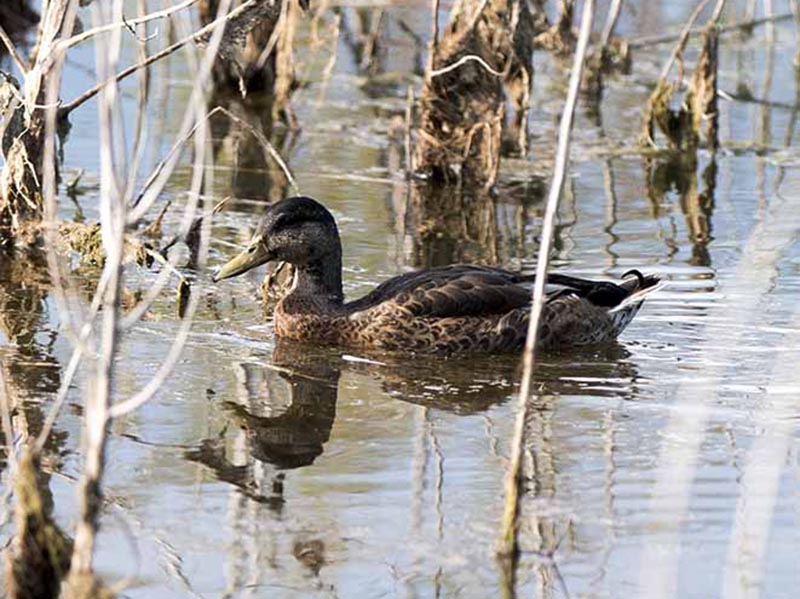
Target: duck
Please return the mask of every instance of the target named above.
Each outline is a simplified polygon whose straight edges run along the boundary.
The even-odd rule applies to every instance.
[[[409,272],[390,278],[359,299],[345,301],[342,283],[342,246],[337,224],[331,212],[318,201],[305,195],[283,199],[269,206],[247,247],[218,270],[212,278],[215,283],[239,275],[267,262],[285,262],[295,267],[291,287],[275,307],[273,321],[275,337],[314,344],[407,353],[448,355],[521,351],[526,341],[534,276],[487,265],[458,264]],[[661,287],[661,279],[632,269],[624,274],[620,283],[584,279],[559,273],[548,274],[537,342],[538,350],[551,351],[607,343],[616,339],[639,311],[645,298]]]

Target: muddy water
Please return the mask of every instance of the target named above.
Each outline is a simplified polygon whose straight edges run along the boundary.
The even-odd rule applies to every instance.
[[[727,146],[714,161],[702,153],[695,174],[683,164],[608,153],[638,134],[640,107],[670,47],[656,46],[636,53],[633,74],[610,81],[600,108],[583,105],[577,118],[575,160],[560,214],[554,267],[581,275],[610,278],[634,267],[664,275],[672,284],[649,303],[616,344],[602,349],[545,359],[536,375],[541,396],[530,419],[517,592],[524,597],[794,597],[800,581],[800,436],[798,432],[798,249],[800,180],[794,129],[796,35],[789,21],[778,26],[772,51],[758,29],[754,38],[725,37],[721,45],[721,88],[772,101],[768,104],[720,101],[720,129]],[[211,197],[237,199],[215,222],[209,267],[189,272],[204,295],[182,362],[155,400],[112,426],[98,569],[111,580],[129,577],[129,597],[495,597],[503,594],[502,578],[493,558],[519,371],[513,356],[447,361],[370,356],[276,343],[259,302],[262,271],[214,286],[209,272],[245,242],[264,203],[287,193],[286,181],[249,140],[219,125]],[[485,199],[456,224],[472,237],[415,234],[415,203],[404,179],[401,122],[406,84],[366,89],[350,48],[342,41],[332,80],[321,83],[324,47],[306,73],[313,80],[293,101],[303,131],[293,138],[276,137],[304,193],[324,200],[340,223],[345,251],[345,292],[355,298],[382,280],[413,266],[469,259],[532,270],[565,75],[547,56],[536,57],[531,161],[505,161],[497,198]],[[36,433],[71,354],[42,265],[34,259],[0,266],[1,355],[18,407],[16,424]],[[179,328],[173,298],[166,294],[121,347],[115,395],[127,398],[156,371]],[[74,388],[48,447],[50,482],[58,520],[67,527],[75,520],[75,478],[78,474],[82,379]],[[79,110],[66,154],[68,172],[86,169],[77,200],[87,217],[95,216],[97,164],[92,106]],[[182,114],[191,74],[177,55],[159,81],[155,103],[169,86],[166,119],[154,108],[149,126],[169,138]],[[417,6],[388,10],[386,71],[410,71],[414,50],[393,20],[400,16],[419,31],[428,31],[427,11]],[[685,19],[689,4],[665,2],[625,13],[621,28],[629,36],[659,33]],[[66,96],[87,87],[90,48],[69,64]],[[188,169],[178,171],[166,195],[179,202],[185,198]],[[129,291],[147,287],[154,274],[129,269]],[[97,272],[84,268],[75,281],[96,281]],[[136,93],[131,85],[123,107],[132,111]],[[303,56],[310,61],[314,52],[305,36]]]

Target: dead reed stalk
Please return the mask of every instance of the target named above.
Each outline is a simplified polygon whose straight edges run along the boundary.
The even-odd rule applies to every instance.
[[[675,47],[646,105],[640,144],[655,147],[655,126],[659,128],[666,138],[669,148],[694,153],[699,145],[704,122],[706,146],[715,151],[718,146],[717,107],[718,33],[717,24],[725,4],[725,0],[717,0],[714,11],[702,31],[701,53],[689,83],[683,103],[678,110],[671,109],[671,101],[682,79],[683,68],[682,55],[694,23],[709,0],[701,0],[687,22]],[[679,66],[678,83],[669,83],[667,79],[673,65],[677,62]]]
[[[570,76],[568,91],[561,117],[553,177],[545,209],[527,337],[523,357],[523,371],[518,400],[517,412],[509,466],[506,477],[504,511],[498,548],[498,555],[513,562],[518,554],[518,542],[517,535],[520,506],[519,494],[521,478],[522,457],[526,441],[525,428],[531,395],[539,321],[544,301],[547,272],[555,225],[555,219],[568,168],[571,132],[576,104],[593,21],[594,0],[587,0],[583,7],[580,30]]]

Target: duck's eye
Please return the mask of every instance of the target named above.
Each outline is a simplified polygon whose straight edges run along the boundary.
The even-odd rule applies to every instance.
[[[253,254],[256,250],[256,246],[252,245],[254,246],[250,246],[247,251],[249,254]]]

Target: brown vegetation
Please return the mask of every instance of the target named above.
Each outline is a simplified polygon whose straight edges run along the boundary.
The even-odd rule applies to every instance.
[[[427,173],[435,183],[461,181],[470,186],[489,188],[496,180],[499,164],[506,99],[511,101],[514,111],[508,136],[521,154],[527,150],[527,113],[532,73],[531,58],[536,27],[542,23],[530,9],[528,3],[515,0],[498,0],[481,3],[473,2],[456,3],[449,22],[440,39],[434,37],[429,64],[420,96],[420,122],[417,132],[414,166],[417,171]]]

